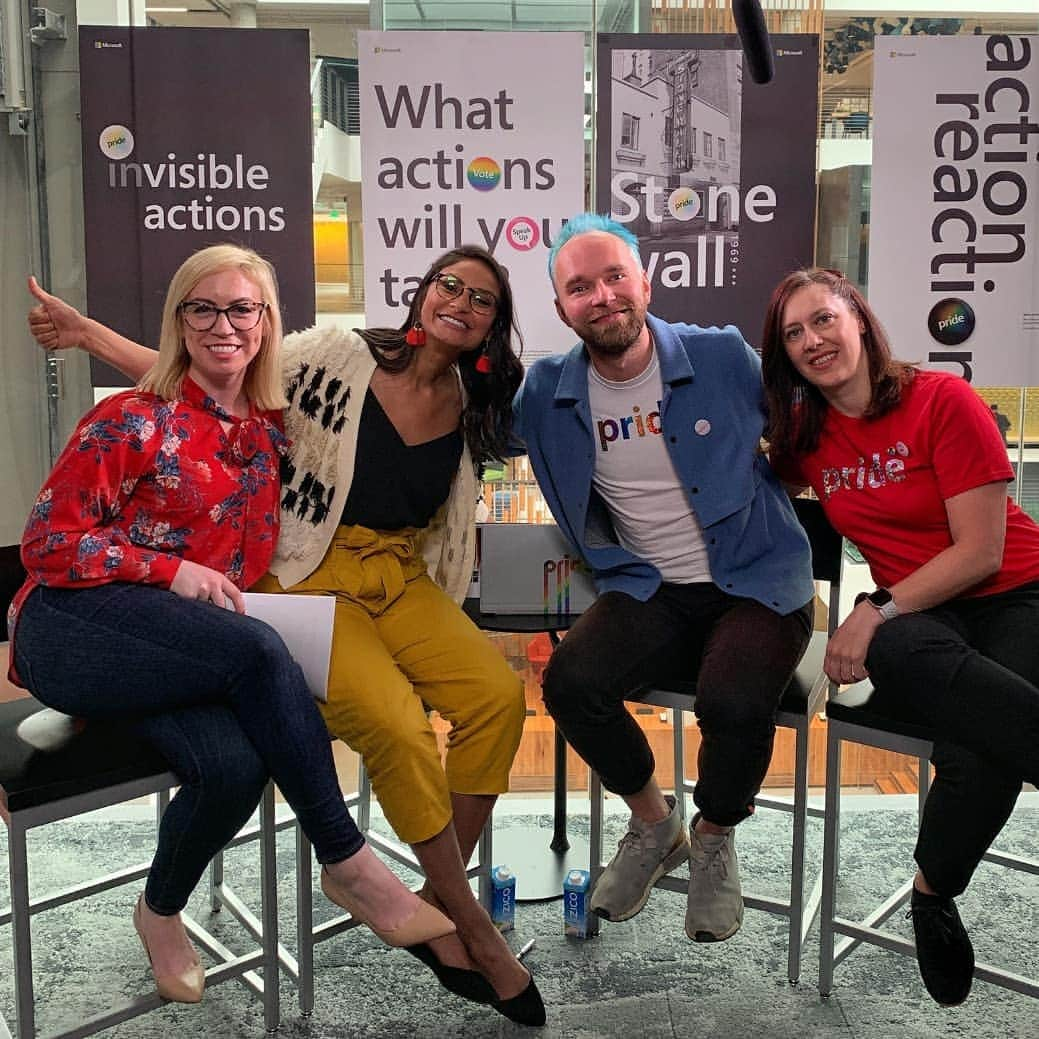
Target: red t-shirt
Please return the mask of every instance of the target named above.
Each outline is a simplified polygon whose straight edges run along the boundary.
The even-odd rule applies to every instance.
[[[962,378],[939,372],[919,371],[904,389],[900,405],[880,419],[855,419],[828,408],[817,450],[800,458],[774,457],[771,463],[782,480],[794,484],[809,484],[821,500],[831,524],[859,548],[878,587],[889,587],[905,578],[952,543],[944,500],[974,488],[1014,478],[1004,443],[988,406]],[[1006,538],[1002,568],[995,574],[961,595],[970,596],[990,595],[1039,579],[1039,526],[1008,498]]]

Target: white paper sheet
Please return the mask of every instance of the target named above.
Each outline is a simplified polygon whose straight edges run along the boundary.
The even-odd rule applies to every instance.
[[[293,657],[300,664],[310,691],[315,698],[326,702],[335,604],[335,597],[283,594],[248,593],[244,594],[246,614],[266,622],[279,633]]]

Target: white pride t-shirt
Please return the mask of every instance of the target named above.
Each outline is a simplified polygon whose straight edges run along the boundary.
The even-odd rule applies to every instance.
[[[683,584],[712,581],[702,529],[675,471],[663,439],[660,412],[663,388],[658,357],[654,348],[653,359],[644,371],[631,380],[620,382],[608,381],[589,364],[588,389],[596,451],[592,483],[609,508],[620,545],[659,568],[664,581]]]

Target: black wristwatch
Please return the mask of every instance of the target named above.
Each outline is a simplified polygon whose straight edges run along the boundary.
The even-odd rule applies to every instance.
[[[865,600],[877,610],[881,617],[885,621],[893,619],[899,615],[900,611],[889,589],[879,588],[871,593],[861,592],[854,598],[855,606]]]

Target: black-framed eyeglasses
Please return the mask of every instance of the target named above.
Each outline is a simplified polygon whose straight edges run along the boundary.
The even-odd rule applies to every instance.
[[[211,330],[216,324],[221,314],[225,316],[233,329],[240,331],[249,331],[257,326],[268,306],[265,302],[243,300],[222,308],[203,300],[188,300],[180,303],[178,309],[188,327],[195,331],[203,332]]]
[[[432,280],[436,287],[439,295],[445,299],[456,299],[467,290],[470,307],[475,313],[482,314],[492,313],[497,309],[498,299],[492,293],[469,287],[460,278],[453,274],[441,272],[435,275]]]

